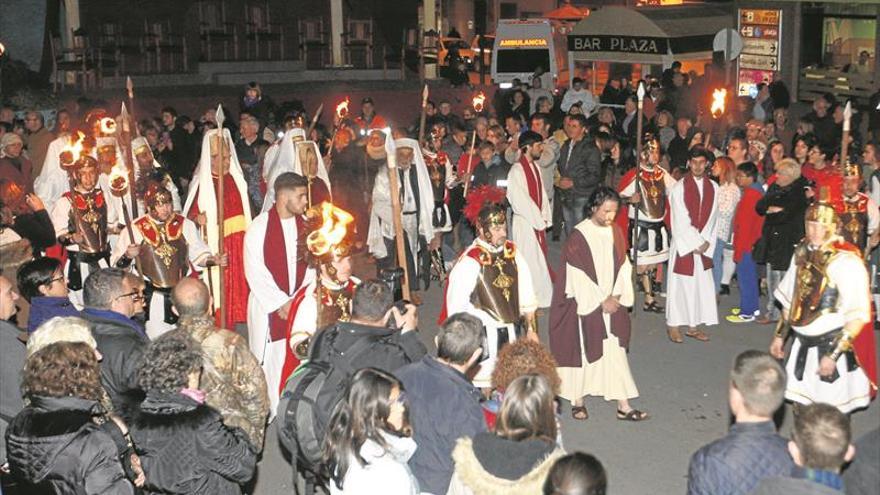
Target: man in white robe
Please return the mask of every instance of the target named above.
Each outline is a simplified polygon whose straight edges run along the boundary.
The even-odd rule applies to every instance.
[[[284,172],[292,172],[311,179],[312,185],[312,206],[319,204],[330,193],[330,181],[326,167],[315,142],[305,140],[305,131],[299,128],[295,128],[286,132],[282,138],[271,147],[267,151],[264,163],[264,178],[266,182],[267,191],[264,199],[262,211],[266,212],[273,206],[275,198],[273,185],[277,177]],[[299,151],[305,147],[312,148],[317,169],[309,170],[303,159],[307,154]]]
[[[513,164],[508,175],[507,198],[513,213],[511,239],[521,252],[528,265],[538,302],[538,307],[549,307],[553,290],[551,276],[547,260],[547,248],[545,230],[552,225],[552,211],[543,185],[540,167],[535,163],[543,154],[543,138],[531,130],[520,135],[519,141],[522,152],[519,162]]]
[[[688,327],[686,336],[705,342],[709,340],[708,336],[698,325],[716,325],[718,321],[711,256],[716,241],[717,185],[705,175],[706,169],[713,157],[704,147],[694,147],[691,152],[688,164],[690,172],[671,188],[669,195],[671,213],[672,235],[668,272],[666,316],[669,340],[676,343],[683,343],[683,337],[678,327],[684,325]]]
[[[272,417],[275,413],[280,395],[282,371],[286,353],[287,322],[295,292],[314,278],[314,270],[307,267],[304,238],[306,234],[303,215],[307,207],[307,183],[305,178],[290,171],[278,176],[274,184],[276,201],[271,209],[255,217],[245,235],[244,244],[244,271],[251,291],[248,299],[247,316],[250,349],[260,363],[266,376]]]

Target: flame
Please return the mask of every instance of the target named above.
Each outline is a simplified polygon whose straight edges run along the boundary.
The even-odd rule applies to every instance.
[[[336,106],[336,114],[339,119],[343,118],[347,116],[349,111],[350,98],[347,95],[346,98]]]
[[[126,169],[119,164],[115,164],[111,170],[109,177],[109,185],[113,193],[118,196],[122,196],[127,191],[129,184],[128,174]]]
[[[724,113],[725,109],[725,103],[727,94],[727,90],[723,88],[713,90],[713,99],[710,111],[714,118],[718,118]]]
[[[69,141],[65,145],[59,157],[61,165],[64,169],[73,168],[82,155],[85,135],[80,131],[76,131],[76,134],[71,134]]]
[[[100,131],[105,134],[114,134],[116,131],[116,124],[115,120],[109,117],[105,117],[99,120]]]
[[[486,97],[484,93],[481,90],[478,94],[473,97],[472,102],[473,107],[475,111],[479,113],[483,111],[485,101]]]
[[[320,205],[323,223],[321,227],[309,234],[306,241],[309,251],[316,256],[322,256],[330,252],[335,247],[342,242],[347,233],[347,225],[353,221],[353,216],[346,211],[339,208],[328,202],[324,202]]]

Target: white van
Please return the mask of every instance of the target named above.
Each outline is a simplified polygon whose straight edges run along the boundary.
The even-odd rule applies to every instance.
[[[524,19],[522,20],[499,20],[496,30],[496,34],[492,56],[491,75],[494,82],[503,88],[510,87],[511,82],[516,79],[526,82],[530,81],[533,74],[538,67],[543,68],[542,87],[552,90],[559,75],[551,26],[547,19]]]

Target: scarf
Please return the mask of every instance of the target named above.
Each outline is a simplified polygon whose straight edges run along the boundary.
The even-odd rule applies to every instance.
[[[535,203],[540,211],[542,209],[544,191],[539,171],[536,166],[532,163],[523,155],[520,158],[520,163],[523,169],[527,184],[529,195]],[[550,263],[548,257],[548,251],[545,232],[543,229],[534,229],[535,235],[542,252],[545,258],[546,263],[550,271],[551,281],[554,277],[554,273],[550,268]]]
[[[704,180],[702,199],[694,177],[689,173],[683,178],[684,202],[689,214],[691,225],[698,231],[702,231],[708,221],[714,202],[714,188],[707,178],[702,179]],[[698,253],[692,253],[676,257],[674,272],[681,275],[694,276],[694,258]],[[712,258],[699,253],[704,271],[713,267]]]
[[[268,219],[263,250],[264,262],[278,287],[287,294],[291,293],[289,274],[289,261],[285,256],[278,253],[286,253],[286,242],[280,217],[276,207],[271,207],[268,213]],[[297,234],[295,287],[299,287],[305,275],[305,265],[301,245],[305,240],[303,233],[303,222],[301,216],[296,216],[296,230]],[[285,338],[287,324],[275,311],[269,314],[269,327],[270,341],[274,342]]]

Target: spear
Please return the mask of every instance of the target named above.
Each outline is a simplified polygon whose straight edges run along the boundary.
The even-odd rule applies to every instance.
[[[118,135],[117,142],[122,144],[124,161],[128,171],[128,176],[131,204],[132,216],[137,219],[139,215],[138,210],[136,189],[135,184],[136,177],[134,163],[132,156],[131,116],[127,110],[124,101],[121,105],[121,110],[120,115],[121,125],[117,126],[117,133]],[[120,196],[124,203],[124,192]]]
[[[429,89],[427,83],[426,83],[423,90],[422,95],[421,112],[420,117],[418,137],[418,141],[420,146],[422,146],[424,140],[426,121],[426,108],[429,95]]]
[[[389,191],[391,200],[393,224],[395,231],[396,250],[398,263],[403,270],[404,275],[402,282],[402,295],[405,300],[411,300],[408,266],[405,249],[404,233],[402,225],[402,211],[400,199],[396,151],[396,147],[390,132],[386,137],[385,147],[387,154],[388,171],[389,181]],[[414,153],[419,150],[413,150]],[[413,250],[415,255],[415,246]]]
[[[218,183],[216,194],[218,234],[218,258],[222,258],[224,251],[224,182],[230,154],[228,143],[225,138],[225,133],[223,125],[225,120],[225,116],[222,109],[222,105],[218,105],[216,116],[217,128],[213,137],[215,143],[213,147],[220,156],[219,162]],[[226,323],[225,289],[224,270],[222,264],[218,264],[219,276],[219,294],[220,317],[221,327],[225,329]]]
[[[311,121],[306,133],[306,140],[310,140],[312,131],[314,130],[318,120],[322,112],[323,108],[323,103],[321,103],[315,113]]]
[[[644,83],[640,81],[637,91],[637,111],[636,148],[637,164],[636,162],[634,189],[635,193],[640,193],[640,164],[642,156],[642,144],[643,138],[642,133],[643,103],[645,95]],[[639,204],[634,204],[634,237],[632,241],[632,256],[634,268],[632,272],[633,274],[633,285],[635,288],[637,277],[637,268],[639,237]],[[633,316],[637,315],[637,311],[633,311]]]
[[[846,167],[848,158],[848,147],[850,136],[852,111],[851,102],[848,99],[844,111],[844,118],[842,132],[840,158],[838,167],[842,168]]]
[[[140,133],[134,117],[134,100],[133,83],[130,76],[126,76],[126,87],[128,100],[129,104],[131,119],[132,123],[134,123],[134,128],[136,136],[140,137]]]

